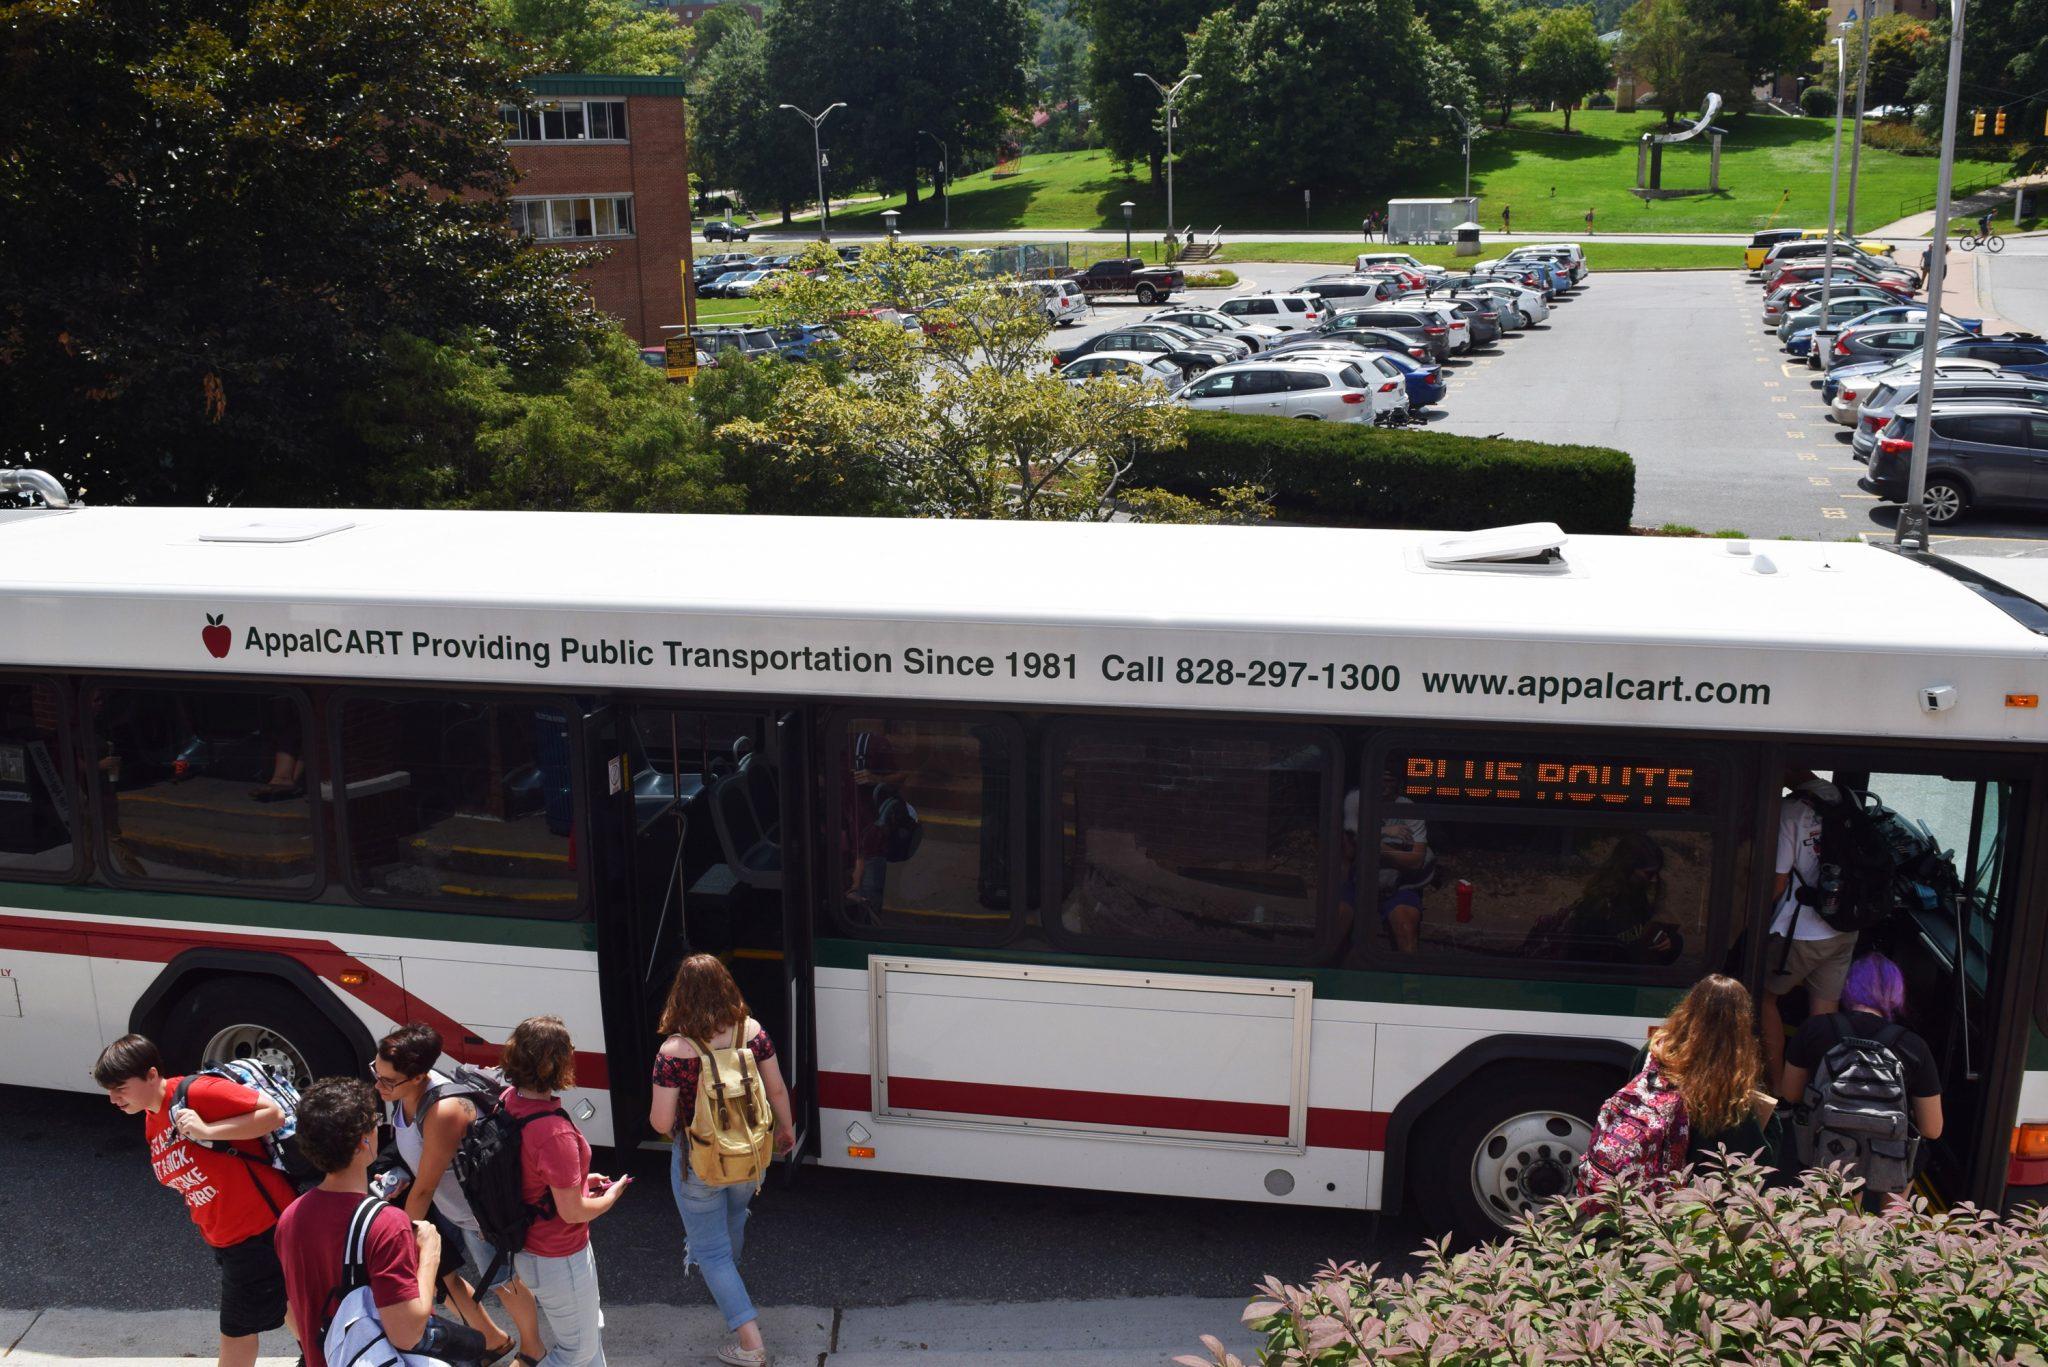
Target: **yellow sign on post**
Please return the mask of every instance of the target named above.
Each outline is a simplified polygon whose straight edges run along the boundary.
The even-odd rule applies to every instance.
[[[694,381],[698,372],[697,351],[693,335],[687,332],[668,338],[664,344],[664,372],[669,381],[687,383]]]

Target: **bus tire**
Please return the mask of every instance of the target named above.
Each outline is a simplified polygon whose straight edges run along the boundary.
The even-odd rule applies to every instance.
[[[164,1015],[161,1045],[168,1069],[183,1073],[232,1057],[251,1057],[283,1067],[301,1089],[320,1076],[357,1076],[365,1066],[345,1037],[297,989],[274,979],[245,975],[226,975],[207,978],[182,994]]]
[[[1500,1239],[1514,1219],[1570,1189],[1575,1163],[1582,1156],[1598,1109],[1622,1079],[1598,1067],[1537,1064],[1533,1066],[1489,1067],[1463,1083],[1417,1127],[1409,1149],[1409,1170],[1418,1211],[1431,1238],[1449,1232],[1463,1245]]]

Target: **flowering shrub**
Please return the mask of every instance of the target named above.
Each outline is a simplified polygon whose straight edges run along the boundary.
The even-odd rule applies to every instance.
[[[1527,1218],[1500,1244],[1454,1254],[1436,1242],[1419,1253],[1420,1270],[1395,1279],[1360,1264],[1329,1265],[1306,1287],[1266,1280],[1243,1319],[1268,1339],[1260,1361],[1272,1367],[1333,1367],[1355,1363],[1396,1363],[1427,1367],[1532,1367],[1565,1364],[1656,1364],[1673,1367],[1718,1363],[1797,1365],[2048,1364],[2048,1216],[2036,1209],[2005,1218],[1967,1206],[1939,1215],[1920,1200],[1876,1215],[1862,1211],[1860,1186],[1833,1170],[1806,1174],[1796,1187],[1767,1188],[1755,1162],[1741,1156],[1690,1170],[1668,1191],[1618,1190],[1609,1213],[1582,1221],[1569,1201],[1556,1202]],[[1181,1367],[1245,1367],[1213,1337],[1203,1337],[1209,1356],[1178,1356]]]

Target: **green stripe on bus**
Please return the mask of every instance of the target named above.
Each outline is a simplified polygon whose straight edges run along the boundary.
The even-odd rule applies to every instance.
[[[92,917],[172,920],[205,924],[229,929],[280,930],[331,935],[352,934],[594,952],[597,932],[591,923],[458,914],[391,908],[207,896],[203,894],[135,891],[94,886],[17,883],[0,885],[0,905]]]
[[[1603,1016],[1664,1017],[1683,996],[1682,988],[1393,973],[1373,971],[1118,958],[1106,956],[830,939],[816,941],[816,960],[821,967],[866,971],[870,956],[903,956],[984,962],[1015,963],[1310,981],[1318,998],[1352,1001],[1397,1002],[1423,1006],[1494,1010],[1544,1011]]]

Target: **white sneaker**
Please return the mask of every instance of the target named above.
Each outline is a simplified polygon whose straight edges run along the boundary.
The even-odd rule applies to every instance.
[[[719,1361],[734,1367],[769,1367],[770,1359],[766,1349],[746,1349],[736,1339],[721,1348],[717,1356]]]

